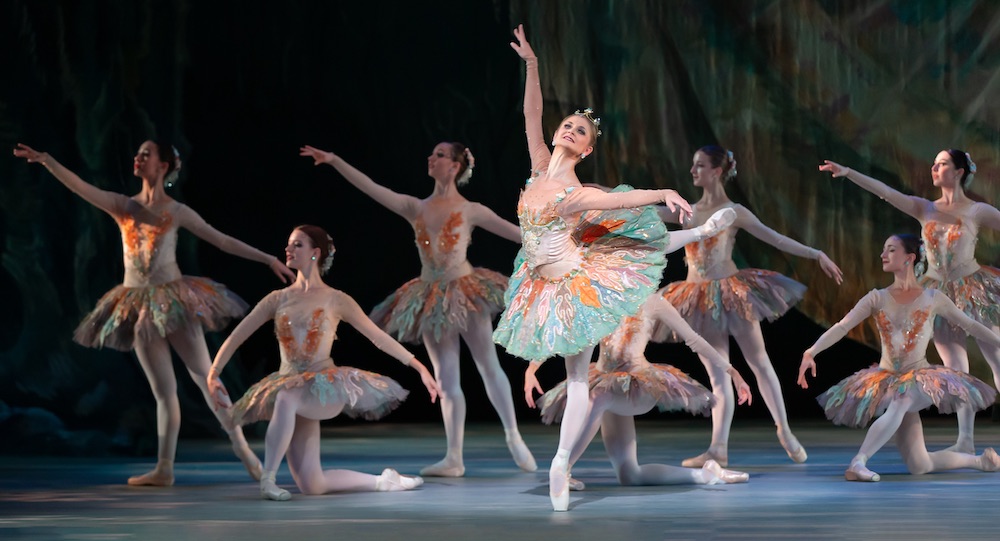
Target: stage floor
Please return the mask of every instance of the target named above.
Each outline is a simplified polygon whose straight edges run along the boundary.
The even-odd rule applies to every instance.
[[[193,541],[203,539],[397,539],[401,540],[502,539],[659,539],[682,540],[733,539],[880,539],[996,539],[1000,521],[996,512],[1000,498],[1000,475],[970,471],[914,476],[907,474],[892,443],[868,464],[883,475],[881,483],[845,483],[842,473],[864,436],[864,431],[836,427],[824,422],[797,423],[794,430],[810,454],[807,464],[789,462],[768,423],[739,421],[731,437],[730,467],[752,473],[748,485],[650,487],[619,487],[598,437],[573,472],[588,485],[585,491],[572,494],[569,513],[552,513],[548,499],[546,470],[557,441],[557,428],[524,423],[524,437],[539,461],[539,472],[521,473],[509,458],[500,424],[469,425],[466,440],[466,477],[459,479],[430,478],[419,490],[394,493],[356,493],[306,497],[298,493],[285,466],[279,472],[278,483],[294,493],[290,502],[264,502],[225,442],[181,440],[174,488],[128,488],[123,480],[148,469],[153,461],[120,458],[0,457],[0,539],[124,539]],[[443,429],[437,425],[395,425],[376,423],[324,429],[323,465],[377,473],[387,466],[409,474],[440,458],[444,445]],[[677,464],[684,458],[702,452],[709,435],[708,420],[639,422],[639,462]],[[926,421],[927,441],[933,450],[951,444],[955,433],[953,417]],[[981,446],[1000,445],[1000,426],[980,418],[977,436]],[[262,455],[263,441],[251,442]]]

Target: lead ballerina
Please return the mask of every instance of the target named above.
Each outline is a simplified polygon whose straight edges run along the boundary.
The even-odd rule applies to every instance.
[[[600,129],[600,121],[589,108],[565,117],[553,135],[551,153],[546,145],[542,128],[542,101],[537,57],[526,40],[523,25],[513,30],[516,41],[509,44],[526,63],[524,106],[525,126],[532,173],[519,199],[518,212],[522,243],[505,296],[506,306],[494,333],[494,340],[512,354],[537,364],[553,356],[564,356],[567,375],[566,407],[560,430],[559,447],[549,469],[549,491],[553,508],[558,511],[568,510],[568,464],[573,443],[579,439],[589,410],[588,367],[595,345],[615,328],[623,317],[634,314],[659,284],[671,241],[707,237],[722,223],[731,223],[733,215],[724,213],[706,227],[671,237],[655,211],[644,206],[663,203],[683,216],[690,216],[690,206],[673,190],[633,190],[624,186],[611,193],[582,186],[574,168],[593,151]]]

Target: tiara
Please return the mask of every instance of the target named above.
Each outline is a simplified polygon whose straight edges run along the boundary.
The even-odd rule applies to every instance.
[[[600,137],[602,134],[600,127],[601,120],[599,117],[595,117],[593,109],[588,107],[581,111],[577,109],[574,113],[575,115],[582,116],[589,120],[593,124],[596,129],[596,137]]]

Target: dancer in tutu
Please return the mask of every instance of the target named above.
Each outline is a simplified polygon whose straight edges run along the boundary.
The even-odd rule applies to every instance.
[[[881,256],[883,270],[894,274],[893,284],[887,288],[869,292],[840,322],[826,332],[803,354],[798,380],[802,388],[808,388],[806,374],[816,375],[815,356],[838,341],[867,317],[874,316],[879,333],[882,350],[879,364],[855,373],[820,395],[818,399],[828,418],[838,424],[862,428],[874,419],[858,453],[852,460],[844,475],[848,481],[879,481],[880,475],[867,469],[867,462],[893,435],[908,471],[915,474],[963,468],[993,471],[1000,469],[1000,458],[991,447],[980,456],[949,450],[928,452],[925,445],[919,411],[933,405],[941,412],[950,413],[965,405],[977,411],[989,407],[997,393],[989,385],[967,374],[947,367],[928,365],[925,355],[933,331],[933,317],[939,317],[995,348],[1000,346],[1000,336],[965,314],[942,293],[934,289],[924,289],[917,283],[924,264],[918,255],[921,251],[921,240],[912,235],[895,235],[886,240]]]
[[[514,32],[517,41],[510,44],[527,65],[524,107],[526,134],[533,172],[517,203],[523,243],[505,297],[506,307],[494,333],[494,340],[512,354],[537,364],[552,356],[564,356],[567,373],[566,407],[560,430],[559,447],[549,470],[550,496],[554,510],[568,509],[568,467],[571,448],[581,436],[589,408],[588,366],[596,343],[613,331],[623,317],[632,315],[658,286],[665,263],[664,251],[697,238],[704,238],[732,222],[733,213],[722,213],[704,227],[671,235],[648,204],[664,203],[684,217],[691,209],[674,190],[635,190],[623,185],[611,193],[581,185],[574,168],[593,151],[600,129],[592,110],[579,111],[563,119],[552,138],[553,151],[546,146],[541,124],[542,104],[537,59],[520,25]]]
[[[264,472],[260,484],[261,497],[272,500],[288,500],[291,493],[276,486],[276,473],[286,453],[293,478],[302,493],[312,495],[340,491],[391,491],[412,489],[422,484],[422,478],[399,475],[395,470],[387,469],[377,476],[348,470],[323,470],[320,461],[320,421],[342,414],[375,420],[387,414],[406,398],[407,392],[390,378],[356,368],[336,366],[329,356],[339,323],[345,321],[363,334],[376,346],[417,371],[433,402],[438,395],[437,385],[427,369],[404,348],[370,321],[351,297],[322,283],[321,274],[331,266],[334,250],[332,241],[325,231],[315,226],[303,225],[292,231],[285,250],[287,266],[297,271],[298,276],[292,286],[268,294],[236,328],[220,349],[206,380],[220,408],[228,408],[227,392],[218,376],[238,347],[255,331],[273,318],[281,356],[281,368],[251,387],[233,407],[233,420],[240,424],[270,419],[266,435]]]
[[[167,143],[146,141],[140,147],[133,161],[133,174],[142,179],[142,191],[133,197],[98,189],[67,169],[46,153],[18,144],[13,154],[32,163],[41,163],[64,185],[89,203],[111,215],[119,225],[123,245],[125,274],[123,283],[105,294],[77,328],[74,338],[78,343],[90,347],[108,347],[123,351],[134,350],[149,383],[157,404],[158,457],[156,467],[148,473],[129,478],[129,485],[171,486],[174,481],[173,466],[180,424],[180,410],[170,352],[171,347],[176,351],[207,402],[212,404],[205,382],[211,360],[203,334],[204,330],[220,330],[230,319],[244,315],[246,304],[222,285],[209,279],[181,275],[175,259],[178,228],[184,227],[200,238],[231,254],[265,264],[283,280],[294,278],[294,274],[274,257],[221,233],[205,222],[196,212],[167,195],[163,185],[175,176],[181,165],[177,151]],[[217,411],[216,416],[229,436],[235,452],[255,480],[260,478],[260,462],[249,447],[238,425],[234,424],[227,411]]]
[[[424,343],[442,393],[440,399],[447,443],[446,455],[442,460],[421,470],[423,476],[462,477],[465,471],[463,452],[466,403],[460,384],[460,338],[468,347],[484,384],[487,394],[505,429],[507,445],[516,464],[525,471],[536,471],[536,463],[518,430],[509,380],[500,366],[496,348],[491,339],[493,317],[501,311],[508,277],[490,270],[471,266],[466,257],[473,229],[479,227],[515,242],[520,242],[519,230],[515,225],[502,219],[483,205],[466,200],[457,190],[472,177],[474,159],[470,150],[460,143],[444,142],[436,145],[428,159],[428,173],[435,181],[433,194],[424,199],[396,193],[378,184],[335,154],[306,146],[299,151],[301,155],[313,158],[316,165],[324,163],[333,167],[353,185],[390,210],[407,220],[413,227],[422,266],[421,276],[406,283],[375,308],[370,315],[381,328],[402,342]]]
[[[960,150],[950,149],[938,152],[931,170],[933,185],[941,189],[941,197],[934,201],[904,194],[874,179],[834,162],[826,161],[818,169],[850,180],[920,222],[922,236],[929,264],[926,272],[920,279],[921,287],[938,289],[966,314],[996,332],[1000,331],[1000,269],[979,265],[975,258],[975,248],[981,226],[1000,231],[1000,211],[988,204],[972,201],[964,191],[971,184],[976,167],[969,154]],[[961,329],[938,318],[934,322],[933,342],[945,366],[961,372],[969,372],[967,336]],[[975,410],[963,405],[958,411],[959,434],[952,450],[974,453]],[[1000,366],[992,361],[1000,358],[1000,350],[989,343],[976,340],[994,375],[994,384],[1000,389]]]
[[[655,407],[662,411],[687,411],[693,414],[708,415],[714,402],[712,392],[672,365],[651,363],[645,358],[644,351],[652,335],[664,335],[671,331],[678,334],[692,350],[708,359],[731,376],[741,404],[751,402],[750,390],[741,375],[714,349],[691,329],[676,310],[659,293],[653,293],[634,316],[626,317],[613,333],[601,340],[598,363],[590,368],[589,383],[592,405],[581,437],[573,446],[569,461],[571,469],[600,429],[606,450],[621,485],[713,484],[747,482],[749,474],[723,469],[715,460],[708,460],[698,469],[658,464],[638,465],[634,416],[649,412]],[[566,381],[544,394],[539,401],[543,421],[548,424],[561,418],[565,409]],[[540,392],[532,364],[526,376],[527,384]],[[583,482],[570,478],[571,490],[583,490]],[[525,398],[533,406],[533,395],[529,392]]]
[[[758,383],[761,395],[777,427],[778,440],[794,462],[805,462],[808,454],[790,430],[779,381],[765,348],[760,326],[762,319],[774,320],[782,315],[804,295],[805,285],[775,272],[758,269],[737,269],[732,257],[736,233],[741,229],[783,251],[801,257],[817,260],[822,270],[839,284],[842,280],[842,271],[825,254],[778,233],[766,226],[746,208],[731,201],[725,191],[724,182],[736,177],[736,163],[731,152],[714,145],[701,148],[694,154],[691,172],[694,185],[704,191],[695,207],[693,219],[684,227],[695,226],[720,209],[733,209],[738,216],[732,226],[720,234],[685,246],[688,271],[686,280],[670,284],[664,291],[664,295],[696,332],[725,357],[729,357],[730,335],[735,339]],[[705,357],[700,357],[709,374],[716,403],[712,411],[712,440],[706,452],[681,462],[686,467],[698,467],[711,459],[728,466],[728,442],[735,404],[729,375]],[[677,222],[677,217],[666,213],[663,220]]]

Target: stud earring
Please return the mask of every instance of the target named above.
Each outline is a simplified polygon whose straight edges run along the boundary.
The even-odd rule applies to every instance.
[[[582,153],[580,156],[581,161],[582,160],[585,159],[587,155]]]
[[[313,256],[312,255],[311,260],[315,261],[317,259],[315,258],[317,257]]]

